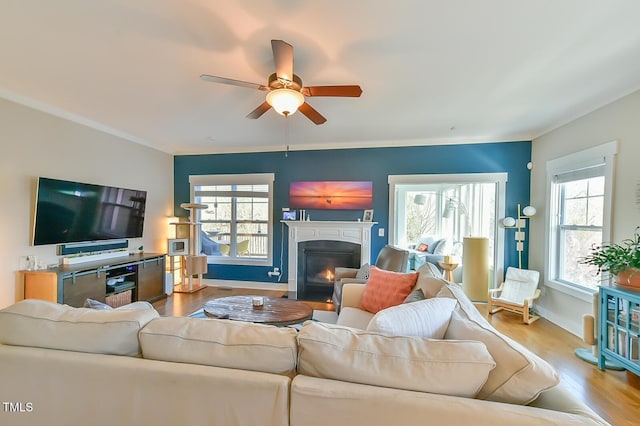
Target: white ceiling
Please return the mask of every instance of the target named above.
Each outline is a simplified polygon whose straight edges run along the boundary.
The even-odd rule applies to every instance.
[[[294,149],[528,140],[640,88],[640,0],[334,0],[312,1],[288,0],[0,0],[0,95],[175,154],[281,150],[288,144]],[[202,81],[198,75],[205,73],[263,84],[274,70],[270,39],[282,39],[294,45],[294,71],[307,85],[361,84],[362,98],[307,98],[308,102],[329,120],[319,127],[298,113],[286,120],[271,110],[256,121],[244,117],[264,100],[265,92]]]

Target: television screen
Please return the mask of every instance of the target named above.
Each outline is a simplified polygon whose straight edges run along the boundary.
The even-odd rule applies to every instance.
[[[146,197],[146,191],[141,191],[39,177],[36,198],[33,245],[41,245],[142,237]]]

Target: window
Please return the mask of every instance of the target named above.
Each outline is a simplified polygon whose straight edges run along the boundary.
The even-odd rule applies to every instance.
[[[208,205],[208,209],[198,210],[198,219],[202,224],[201,244],[203,252],[207,254],[209,263],[227,263],[261,265],[270,265],[272,260],[272,231],[273,227],[272,204],[274,174],[239,174],[237,175],[220,175],[190,176],[192,202]]]
[[[609,224],[611,213],[611,196],[613,169],[613,156],[617,149],[617,143],[613,142],[548,162],[547,168],[549,217],[547,272],[551,286],[562,290],[562,286],[592,293],[601,282],[601,278],[592,267],[580,263],[580,258],[589,254],[591,247],[609,239]]]
[[[506,173],[490,174],[426,175],[402,175],[389,177],[390,191],[390,243],[405,248],[412,248],[421,237],[428,236],[445,238],[450,242],[447,254],[462,257],[463,237],[469,235],[489,237],[490,246],[489,254],[493,278],[501,274],[504,256],[503,240],[504,230],[496,225],[496,218],[504,212],[504,201]]]

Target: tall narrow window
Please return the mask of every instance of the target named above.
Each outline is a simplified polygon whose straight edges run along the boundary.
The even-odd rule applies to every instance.
[[[202,225],[202,251],[208,255],[209,263],[229,263],[263,265],[271,264],[272,256],[272,220],[273,174],[254,174],[240,175],[222,175],[190,176],[193,203],[207,204],[208,208],[198,211],[198,218]]]
[[[613,173],[613,157],[617,149],[617,143],[613,142],[551,161],[547,164],[549,214],[548,223],[549,227],[547,247],[548,256],[547,260],[548,282],[553,287],[557,285],[593,293],[602,280],[590,266],[580,263],[580,258],[589,254],[591,248],[609,239],[610,233],[611,197]]]
[[[554,179],[554,191],[556,199],[557,213],[556,212],[557,224],[555,242],[559,256],[555,271],[555,276],[558,281],[586,287],[596,289],[600,281],[589,266],[580,263],[579,259],[587,255],[592,246],[602,244],[603,237],[604,183],[605,185],[604,164],[594,167],[556,175]]]

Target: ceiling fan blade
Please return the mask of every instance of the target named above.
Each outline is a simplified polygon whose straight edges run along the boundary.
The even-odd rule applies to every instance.
[[[215,76],[203,74],[199,77],[203,80],[210,82],[219,83],[237,86],[255,89],[265,91],[269,91],[268,87],[260,84],[248,82],[232,79]]]
[[[340,85],[338,86],[315,86],[305,87],[301,90],[304,96],[321,96],[344,97],[360,97],[362,93],[362,90],[359,85]]]
[[[252,119],[256,119],[260,117],[272,107],[265,101],[259,106],[247,115],[246,117]]]
[[[304,102],[299,108],[298,110],[313,122],[317,125],[323,124],[328,120],[306,102]]]
[[[273,54],[277,78],[288,81],[293,81],[293,46],[281,40],[271,40]]]

